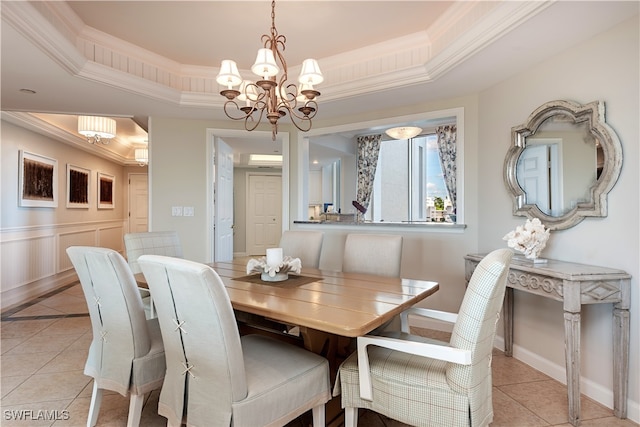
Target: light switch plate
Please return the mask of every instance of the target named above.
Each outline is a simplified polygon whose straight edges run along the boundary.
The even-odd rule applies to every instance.
[[[183,207],[181,206],[173,206],[172,209],[172,216],[183,216]]]
[[[190,216],[190,217],[194,216],[194,207],[192,206],[186,206],[183,208],[183,212],[184,216]]]

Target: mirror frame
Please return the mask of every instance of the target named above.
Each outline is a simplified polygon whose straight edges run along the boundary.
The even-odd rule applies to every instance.
[[[538,218],[549,230],[563,230],[574,226],[580,222],[586,217],[607,217],[607,194],[614,186],[619,176],[621,170],[623,157],[621,144],[616,133],[605,121],[605,106],[603,101],[595,101],[584,105],[570,101],[562,100],[557,100],[545,103],[534,111],[528,118],[526,123],[512,128],[511,137],[513,143],[506,156],[504,164],[504,178],[506,187],[513,198],[513,214],[517,216],[526,216],[531,219]],[[577,203],[575,207],[563,215],[556,217],[545,214],[534,204],[527,204],[525,192],[520,186],[517,180],[516,171],[518,159],[526,146],[526,138],[534,135],[545,120],[556,115],[571,116],[576,124],[586,122],[591,133],[602,146],[604,159],[604,165],[600,176],[590,188],[591,201]]]

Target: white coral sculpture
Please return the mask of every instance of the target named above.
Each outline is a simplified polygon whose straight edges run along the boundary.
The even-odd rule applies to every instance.
[[[525,258],[534,260],[538,258],[541,252],[545,247],[550,235],[550,230],[546,229],[539,219],[535,218],[532,220],[528,219],[523,226],[517,226],[516,229],[506,234],[502,239],[508,242],[508,247],[512,248],[524,254]]]

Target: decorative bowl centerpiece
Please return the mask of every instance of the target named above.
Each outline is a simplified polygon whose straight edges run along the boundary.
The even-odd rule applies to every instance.
[[[293,272],[299,274],[301,270],[301,260],[298,258],[293,258],[289,256],[283,256],[283,252],[282,248],[269,248],[266,252],[266,257],[262,257],[258,259],[250,259],[247,264],[247,274],[254,273],[260,273],[263,281],[272,282],[285,281],[288,277],[288,273]]]

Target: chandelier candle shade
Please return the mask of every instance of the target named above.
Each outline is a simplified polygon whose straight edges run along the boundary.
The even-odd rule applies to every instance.
[[[97,143],[108,144],[110,139],[115,137],[116,133],[116,121],[113,119],[105,117],[93,116],[78,116],[78,132],[87,138],[87,142],[93,144]]]
[[[224,112],[232,120],[244,120],[246,130],[251,131],[257,128],[264,115],[272,126],[272,139],[275,140],[278,129],[278,120],[288,114],[296,128],[304,132],[310,130],[317,111],[316,98],[321,94],[313,87],[323,82],[324,78],[316,59],[307,59],[303,62],[297,85],[288,81],[288,70],[284,55],[286,36],[278,34],[275,26],[275,0],[271,3],[271,24],[270,33],[262,36],[264,47],[259,49],[251,71],[259,78],[256,82],[242,79],[235,61],[226,59],[222,61],[216,81],[226,88],[219,93],[225,97]]]

